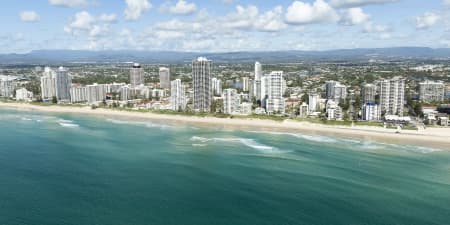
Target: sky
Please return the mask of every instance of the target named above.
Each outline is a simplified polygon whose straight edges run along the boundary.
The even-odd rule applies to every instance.
[[[0,34],[0,53],[26,53],[33,50],[52,49],[91,50],[157,50],[209,52],[294,50],[318,50],[415,46],[438,48],[450,46],[450,0],[285,0],[281,1],[271,0],[5,0],[0,10],[1,29]]]

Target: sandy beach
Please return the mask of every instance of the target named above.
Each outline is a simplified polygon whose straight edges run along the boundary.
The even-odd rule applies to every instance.
[[[203,117],[176,115],[168,115],[144,112],[135,112],[104,109],[100,108],[94,110],[88,107],[50,106],[42,106],[23,103],[0,103],[0,108],[8,108],[13,109],[38,111],[52,113],[65,113],[91,115],[103,117],[122,118],[141,120],[147,120],[172,124],[186,124],[190,125],[234,129],[250,130],[254,129],[268,131],[287,131],[321,135],[330,135],[351,138],[364,139],[383,142],[400,144],[417,145],[428,147],[436,147],[450,150],[450,128],[429,128],[420,131],[408,130],[403,130],[397,134],[395,129],[386,129],[381,127],[361,126],[333,126],[313,123],[288,120],[281,122],[269,120],[253,119],[237,119],[209,117]]]

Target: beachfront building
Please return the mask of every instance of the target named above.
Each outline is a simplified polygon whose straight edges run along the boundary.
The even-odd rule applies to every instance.
[[[335,81],[327,81],[326,84],[326,96],[328,100],[332,100],[336,102],[340,102],[341,99],[346,99],[347,97],[347,87],[339,82]]]
[[[253,104],[248,102],[244,102],[242,103],[241,103],[239,111],[241,115],[251,115],[252,113],[252,108]]]
[[[319,103],[320,97],[318,93],[314,93],[313,92],[309,93],[309,113],[313,113],[318,111],[319,109]]]
[[[130,70],[130,83],[132,88],[142,85],[144,85],[144,70],[139,63],[134,63],[131,69]]]
[[[257,62],[255,62],[253,87],[253,96],[257,101],[261,101],[262,100],[261,95],[261,81],[263,72],[261,63]]]
[[[216,78],[212,78],[211,81],[211,86],[212,84],[211,91],[213,94],[213,95],[217,96],[221,96],[222,94],[222,81],[220,79]]]
[[[131,93],[130,88],[127,84],[126,86],[122,86],[119,90],[120,96],[120,100],[123,101],[127,101],[131,99]]]
[[[159,70],[159,74],[160,88],[169,90],[171,88],[170,85],[170,69],[165,67],[160,67]]]
[[[17,90],[16,91],[16,100],[19,101],[31,101],[33,97],[33,93],[30,91],[29,91],[25,88],[21,88]]]
[[[362,89],[361,93],[362,101],[363,104],[370,103],[375,103],[375,99],[376,95],[377,86],[373,84],[365,84]]]
[[[377,104],[368,102],[370,103],[365,103],[362,108],[362,120],[369,121],[378,121],[381,119],[381,115],[380,110]]]
[[[444,101],[445,97],[445,84],[441,81],[427,81],[429,80],[419,83],[419,100],[427,103]]]
[[[192,73],[194,94],[193,103],[193,107],[194,111],[199,112],[211,112],[211,106],[212,94],[211,89],[212,85],[211,83],[212,65],[212,61],[207,59],[208,58],[200,57],[192,62]]]
[[[87,88],[83,86],[72,86],[70,90],[71,103],[82,103],[87,102]]]
[[[342,118],[342,110],[335,101],[331,100],[328,100],[326,104],[326,108],[327,118],[329,120],[341,120]]]
[[[302,102],[302,103],[299,107],[299,116],[302,117],[307,117],[309,114],[309,106],[306,102]]]
[[[405,87],[405,79],[400,77],[396,77],[389,80],[383,80],[379,82],[380,107],[381,113],[384,113],[386,115],[398,115],[402,116],[403,114],[404,103]]]
[[[55,84],[56,96],[58,100],[58,102],[70,102],[70,95],[71,79],[69,75],[67,70],[63,67],[61,65],[56,72],[55,80]]]
[[[225,89],[223,92],[222,99],[223,97],[223,113],[226,114],[233,114],[237,112],[238,112],[240,105],[240,99],[236,89]]]
[[[54,97],[56,97],[56,84],[55,82],[56,78],[56,74],[54,70],[53,70],[49,67],[45,67],[44,71],[41,78],[41,96],[43,100],[50,100]]]
[[[249,81],[250,83],[249,77],[243,77],[242,80],[242,91],[244,92],[248,92],[249,90]]]
[[[3,75],[0,75],[0,97],[5,97],[9,98],[13,96],[15,86],[15,82],[13,81],[17,78],[16,77]]]
[[[183,85],[180,79],[175,79],[177,80],[173,80],[170,85],[171,87],[171,109],[175,111],[185,111],[186,107],[186,97],[185,93],[186,89],[185,85]]]
[[[283,97],[284,90],[283,73],[282,71],[274,71],[262,77],[261,82],[261,96],[263,96],[263,106],[266,110],[266,113],[271,114],[283,114],[285,111],[285,100]]]

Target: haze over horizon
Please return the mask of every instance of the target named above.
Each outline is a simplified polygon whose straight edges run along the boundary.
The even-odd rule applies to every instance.
[[[279,1],[262,2],[253,0],[215,0],[206,2],[197,0],[50,0],[32,1],[28,0],[9,1],[0,10],[0,17],[4,23],[0,38],[0,53],[25,53],[35,50],[125,50],[207,52],[264,51],[289,50],[323,50],[415,46],[437,48],[450,48],[450,30],[447,28],[450,22],[450,0],[442,0],[423,1],[417,0],[323,0]]]

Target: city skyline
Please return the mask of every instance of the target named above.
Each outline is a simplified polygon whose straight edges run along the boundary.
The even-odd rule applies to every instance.
[[[260,2],[247,0],[218,0],[206,2],[191,0],[165,1],[147,0],[117,0],[107,2],[103,0],[46,0],[38,1],[21,0],[7,3],[2,9],[0,16],[4,22],[0,53],[25,53],[33,50],[44,49],[97,50],[160,50],[216,52],[241,51],[288,50],[321,50],[378,47],[418,46],[438,48],[450,47],[450,35],[447,26],[450,20],[447,15],[450,8],[450,1],[446,0],[421,1],[389,0],[317,0]]]

